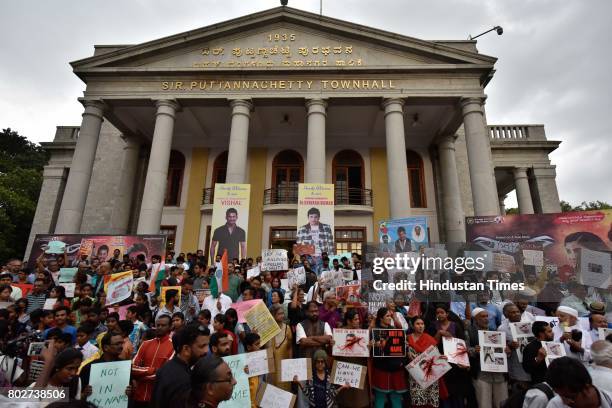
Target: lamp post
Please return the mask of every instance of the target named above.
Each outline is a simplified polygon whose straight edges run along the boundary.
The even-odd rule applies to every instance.
[[[503,28],[500,26],[496,26],[484,32],[473,37],[470,34],[468,38],[469,40],[473,40],[490,32],[495,30],[499,36],[503,34]]]

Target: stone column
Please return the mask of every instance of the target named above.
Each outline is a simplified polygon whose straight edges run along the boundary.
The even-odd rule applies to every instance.
[[[73,158],[70,168],[55,230],[59,234],[72,234],[79,233],[90,183],[103,117],[104,104],[100,101],[84,101],[85,109]]]
[[[534,165],[532,170],[533,176],[531,187],[531,191],[533,194],[534,206],[537,211],[543,213],[556,213],[561,212],[560,202],[556,182],[556,169],[554,165]]]
[[[384,100],[383,105],[385,113],[385,123],[386,143],[387,159],[388,181],[390,197],[390,214],[391,218],[401,218],[409,215],[410,202],[407,166],[403,110],[404,99],[392,98]]]
[[[230,105],[232,109],[232,114],[230,135],[228,157],[226,183],[245,183],[247,180],[247,163],[248,139],[250,112],[253,107],[252,103],[247,100],[237,99],[231,101]]]
[[[519,210],[519,214],[534,214],[534,209],[529,186],[529,182],[527,176],[527,168],[525,167],[513,168],[513,173],[515,182],[516,192]]]
[[[307,146],[307,156],[305,174],[305,183],[326,183],[326,144],[325,140],[326,112],[327,103],[322,99],[311,99],[306,101],[308,123]]]
[[[136,188],[136,177],[139,161],[140,144],[137,138],[130,136],[121,136],[125,142],[123,150],[123,157],[121,167],[122,175],[119,181],[119,185],[112,212],[110,222],[110,232],[113,234],[124,234],[128,233],[129,221],[133,198]]]
[[[479,216],[494,215],[499,215],[499,207],[497,190],[494,173],[489,138],[484,117],[481,98],[462,98],[461,103],[463,113],[465,134],[468,157],[468,161],[475,215]]]
[[[167,183],[167,175],[172,143],[176,111],[179,109],[179,105],[173,100],[160,100],[156,102],[157,110],[156,119],[150,155],[137,230],[137,234],[158,234],[161,221],[164,200]]]
[[[447,243],[460,243],[465,241],[466,237],[465,226],[464,221],[465,217],[462,205],[455,153],[455,135],[447,135],[442,138],[438,146],[440,161],[442,187],[443,191],[442,197],[444,214],[445,219],[446,239]]]
[[[506,215],[505,203],[505,199],[508,197],[505,195],[503,196],[499,196],[499,207],[500,215]]]

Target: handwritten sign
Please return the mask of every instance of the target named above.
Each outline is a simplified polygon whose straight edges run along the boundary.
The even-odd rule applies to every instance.
[[[288,284],[290,288],[293,288],[295,284],[296,285],[300,286],[306,283],[306,274],[305,269],[304,267],[300,267],[292,270],[287,273]]]
[[[108,407],[117,408],[127,408],[128,404],[128,398],[125,392],[129,383],[131,367],[131,360],[121,361],[103,363],[99,363],[91,365],[90,380],[90,384],[92,388],[92,393],[87,399],[100,408]]]
[[[266,343],[271,339],[277,335],[280,331],[278,324],[274,319],[270,312],[264,303],[259,303],[245,313],[245,319],[252,331],[255,329],[260,336],[260,342],[263,347]]]
[[[406,353],[406,348],[405,333],[403,330],[391,329],[372,329],[374,345],[373,348],[373,357],[404,357]]]
[[[369,341],[369,330],[365,329],[333,329],[333,336],[334,344],[332,350],[332,355],[335,356],[360,357],[369,357],[369,350],[367,345]]]
[[[514,257],[510,255],[501,253],[493,253],[492,256],[493,270],[502,273],[514,273],[516,270]]]
[[[60,286],[64,287],[65,291],[65,296],[68,298],[74,298],[74,294],[76,286],[76,283],[61,283]]]
[[[437,381],[447,372],[452,369],[449,363],[444,359],[440,355],[437,348],[432,345],[422,353],[417,356],[406,368],[413,379],[423,388],[427,388]]]
[[[130,297],[131,295],[133,283],[133,274],[130,270],[126,272],[117,273],[111,275],[109,281],[105,285],[105,289],[107,294],[106,305],[118,303]]]
[[[77,273],[78,269],[79,268],[60,268],[59,279],[58,278],[59,283],[68,283],[73,282],[75,274]]]
[[[365,384],[365,380],[367,369],[365,366],[334,360],[331,373],[332,383],[334,384],[343,385],[348,384],[353,388],[363,389]]]
[[[236,355],[223,357],[223,359],[229,366],[236,381],[236,385],[234,386],[231,398],[229,400],[219,403],[218,407],[229,408],[241,408],[250,406],[250,393],[248,377],[244,370],[247,359],[245,354]]]
[[[281,377],[280,381],[285,382],[291,382],[296,375],[299,382],[300,381],[306,381],[312,379],[312,366],[310,358],[299,358],[295,359],[287,359],[281,360]]]
[[[246,363],[248,367],[248,377],[251,377],[275,372],[275,362],[273,352],[271,348],[266,349],[248,353],[246,353]]]
[[[262,383],[257,392],[257,406],[264,408],[293,408],[296,401],[296,395],[267,383]]]
[[[265,271],[274,271],[285,270],[289,269],[288,267],[287,250],[281,249],[266,249],[262,251],[262,265],[261,269]]]

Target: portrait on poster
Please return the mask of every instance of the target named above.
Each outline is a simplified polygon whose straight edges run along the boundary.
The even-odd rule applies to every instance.
[[[214,263],[216,256],[221,256],[227,250],[229,260],[246,258],[247,254],[247,242],[249,218],[250,188],[250,184],[234,184],[216,183],[215,187],[212,218],[211,227],[212,235],[210,247],[210,262]]]
[[[334,238],[334,184],[304,184],[299,184],[298,197],[297,231],[296,242],[299,245],[312,245],[314,248],[313,256],[319,257],[324,253],[331,255],[335,253]]]

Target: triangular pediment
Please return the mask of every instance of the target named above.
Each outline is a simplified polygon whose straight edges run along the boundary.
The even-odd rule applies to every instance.
[[[314,68],[353,69],[394,69],[461,66],[491,68],[496,59],[467,49],[464,43],[462,48],[449,46],[440,42],[424,41],[286,7],[273,9],[195,30],[136,45],[118,47],[110,51],[72,63],[75,72],[83,78],[89,72],[114,72],[139,71],[148,72],[228,70],[296,70]]]

